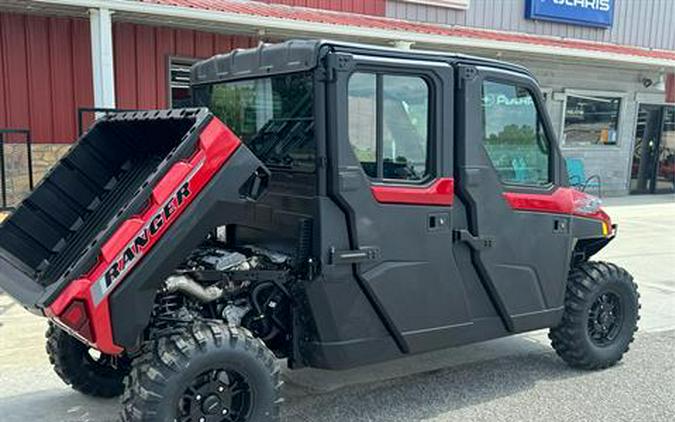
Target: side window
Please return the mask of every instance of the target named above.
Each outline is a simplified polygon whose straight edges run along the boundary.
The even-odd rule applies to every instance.
[[[429,86],[423,78],[415,76],[389,75],[370,73],[355,73],[349,81],[348,96],[349,139],[356,156],[368,177],[380,180],[396,180],[421,181],[429,175],[429,97]]]
[[[376,92],[377,80],[375,74],[357,73],[352,76],[349,83],[348,103],[349,137],[352,147],[366,174],[372,178],[377,178],[377,163],[376,144],[377,132],[376,123],[377,105]]]
[[[509,184],[540,186],[550,184],[549,157],[549,140],[546,135],[532,95],[527,89],[513,84],[490,81],[484,81],[482,100],[484,135],[483,145],[502,182]]]

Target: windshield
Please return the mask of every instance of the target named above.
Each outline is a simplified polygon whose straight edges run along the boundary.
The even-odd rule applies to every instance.
[[[313,85],[311,73],[297,73],[243,81],[222,83],[195,88],[196,104],[206,106],[220,119],[230,127],[261,161],[270,167],[300,171],[313,171],[315,167],[315,153],[313,99]]]

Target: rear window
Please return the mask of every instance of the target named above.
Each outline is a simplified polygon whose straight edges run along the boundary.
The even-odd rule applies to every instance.
[[[195,101],[197,105],[206,106],[220,119],[229,126],[252,151],[262,161],[271,168],[310,172],[315,170],[316,144],[314,136],[314,97],[312,73],[299,73],[203,86],[195,88]]]

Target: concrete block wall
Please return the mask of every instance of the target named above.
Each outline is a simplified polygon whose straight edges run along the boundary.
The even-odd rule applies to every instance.
[[[640,81],[645,72],[638,70],[621,69],[616,67],[593,66],[557,61],[542,61],[527,59],[508,60],[524,64],[535,74],[543,89],[551,90],[555,94],[548,97],[547,105],[559,143],[562,132],[564,109],[564,102],[554,98],[567,90],[597,91],[597,95],[607,95],[611,93],[622,96],[621,114],[619,119],[618,138],[617,145],[570,146],[563,144],[561,148],[565,157],[581,158],[584,162],[586,177],[597,174],[602,178],[602,196],[621,196],[629,193],[630,169],[634,145],[639,95],[665,99],[665,94],[652,88],[645,88]],[[597,193],[593,189],[591,193]]]

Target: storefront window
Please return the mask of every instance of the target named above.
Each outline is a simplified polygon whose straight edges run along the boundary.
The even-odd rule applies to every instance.
[[[565,146],[610,145],[616,145],[618,141],[618,126],[621,102],[621,97],[568,95],[566,102],[563,139]]]

